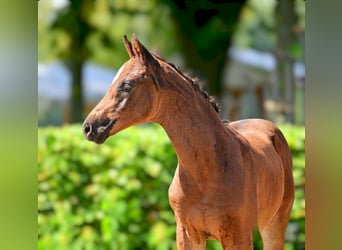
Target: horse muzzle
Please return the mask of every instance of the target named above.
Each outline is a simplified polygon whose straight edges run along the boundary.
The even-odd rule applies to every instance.
[[[87,140],[92,141],[98,144],[102,144],[106,139],[109,135],[109,133],[112,128],[115,124],[117,120],[111,120],[107,119],[103,121],[97,119],[95,120],[86,119],[83,124],[83,133]]]

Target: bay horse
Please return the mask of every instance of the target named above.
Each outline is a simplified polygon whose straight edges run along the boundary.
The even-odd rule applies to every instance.
[[[292,207],[294,196],[294,187],[291,152],[281,131],[272,122],[261,119],[247,119],[224,123],[220,116],[217,104],[205,91],[200,88],[196,81],[187,76],[173,65],[148,51],[133,34],[131,42],[124,35],[123,42],[130,58],[121,66],[102,100],[95,106],[83,123],[83,133],[88,140],[101,144],[110,136],[132,125],[148,122],[156,122],[164,128],[177,154],[178,163],[173,180],[169,188],[169,201],[175,216],[177,245],[179,250],[205,250],[207,239],[218,240],[224,249],[253,249],[253,230],[257,227],[262,236],[264,250],[276,250],[284,248],[284,236]]]

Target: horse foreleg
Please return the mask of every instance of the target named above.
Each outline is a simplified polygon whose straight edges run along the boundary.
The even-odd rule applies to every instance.
[[[245,232],[245,233],[239,235],[240,237],[238,240],[238,241],[232,239],[232,237],[229,237],[227,234],[226,238],[220,241],[222,246],[224,250],[252,250],[253,248],[253,242],[252,233]]]
[[[206,239],[199,234],[195,229],[191,228],[186,228],[184,224],[182,223],[176,218],[177,226],[176,236],[177,240],[177,249],[180,250],[205,250],[206,246]]]
[[[253,250],[253,228],[247,220],[247,222],[241,217],[227,216],[221,221],[223,222],[221,226],[219,231],[220,233],[219,240],[224,250]]]

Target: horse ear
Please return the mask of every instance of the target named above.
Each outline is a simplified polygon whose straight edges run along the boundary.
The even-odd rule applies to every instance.
[[[159,70],[159,64],[158,62],[152,55],[139,41],[135,35],[136,34],[133,34],[132,39],[132,44],[131,46],[133,50],[134,56],[139,58],[143,63],[148,65],[152,68],[155,73]],[[162,86],[162,82],[158,74],[150,74],[150,76],[152,80],[158,87]]]
[[[125,46],[126,50],[128,53],[130,58],[134,57],[135,55],[133,50],[132,45],[128,40],[126,35],[124,35],[123,40],[123,42]]]
[[[154,63],[155,61],[155,60],[152,55],[140,42],[135,35],[136,34],[133,34],[132,39],[132,45],[134,53],[137,56],[144,62]]]

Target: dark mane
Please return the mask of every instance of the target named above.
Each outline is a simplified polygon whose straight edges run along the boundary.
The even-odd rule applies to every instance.
[[[177,67],[173,64],[166,61],[158,56],[154,54],[152,55],[154,56],[163,62],[167,64],[173,68],[173,69],[190,82],[194,89],[202,94],[211,105],[214,109],[219,115],[221,118],[220,111],[220,106],[218,102],[215,97],[209,95],[206,91],[201,88],[200,79],[197,77],[193,78],[189,76],[183,72]]]

